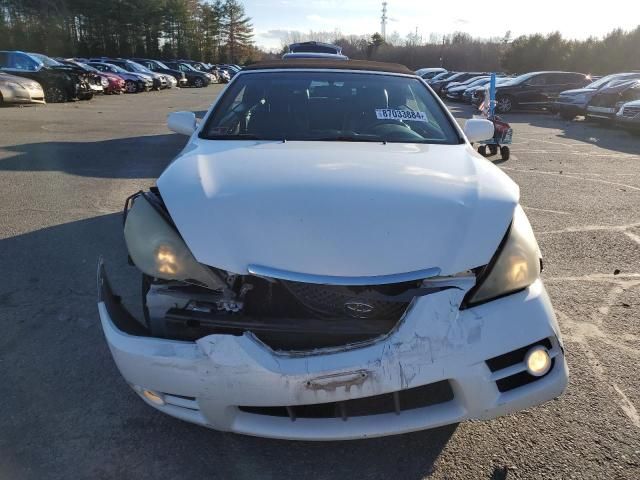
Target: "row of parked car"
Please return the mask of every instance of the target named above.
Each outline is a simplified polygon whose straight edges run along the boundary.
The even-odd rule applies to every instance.
[[[581,115],[589,119],[612,122],[635,131],[640,131],[640,71],[617,73],[597,78],[582,73],[555,71],[532,72],[517,76],[508,76],[498,73],[496,80],[496,109],[498,113],[505,114],[520,109],[545,109],[554,113],[567,120],[571,120]],[[442,68],[426,68],[416,71],[441,97],[453,101],[465,102],[478,106],[482,104],[487,94],[490,81],[490,72],[458,72],[448,71]]]
[[[17,51],[0,51],[0,104],[51,103],[90,99],[96,94],[109,94],[134,93],[178,87],[188,87],[202,88],[214,83],[227,83],[241,68],[236,65],[217,65],[189,60],[160,60],[140,58],[127,59],[102,57],[96,58],[52,58],[42,54]]]

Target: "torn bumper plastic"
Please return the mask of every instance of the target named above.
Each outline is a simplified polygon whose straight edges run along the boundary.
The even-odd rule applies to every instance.
[[[211,335],[194,342],[187,342],[147,337],[143,328],[130,325],[132,318],[112,292],[101,263],[98,270],[99,314],[108,345],[123,377],[148,404],[172,416],[215,429],[272,438],[315,440],[353,439],[403,433],[436,427],[469,419],[487,419],[533,406],[559,396],[567,386],[567,369],[552,308],[542,282],[538,281],[524,291],[461,312],[458,307],[466,291],[462,289],[450,289],[418,298],[398,325],[390,334],[375,341],[355,346],[320,350],[303,354],[274,352],[248,332],[241,336]],[[291,411],[300,406],[337,403],[398,392],[447,381],[453,394],[447,401],[386,413],[316,418],[262,414],[270,407],[281,407]],[[526,366],[519,361],[497,370],[489,367],[486,360],[498,357],[509,359],[508,353],[547,338],[554,366],[546,376],[506,391],[498,388],[498,382],[509,375],[521,375]],[[153,391],[163,399],[162,404],[152,402],[142,394],[144,388]]]

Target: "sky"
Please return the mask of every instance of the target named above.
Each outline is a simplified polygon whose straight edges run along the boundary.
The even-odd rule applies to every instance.
[[[454,2],[426,0],[387,0],[387,35],[396,31],[403,37],[416,31],[426,40],[434,33],[440,35],[457,31],[463,31],[475,37],[502,37],[507,30],[511,30],[513,37],[524,34],[560,31],[564,37],[582,39],[592,36],[601,36],[615,28],[632,29],[640,24],[640,0],[609,0],[605,3],[588,0],[537,0],[533,2],[520,0],[484,2],[477,0],[458,0]],[[280,49],[284,31],[339,31],[344,34],[369,35],[380,30],[381,0],[243,0],[247,15],[252,18],[256,45],[266,49]],[[482,15],[483,5],[491,6]]]

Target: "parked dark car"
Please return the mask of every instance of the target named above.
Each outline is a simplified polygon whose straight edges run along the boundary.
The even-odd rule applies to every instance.
[[[628,80],[630,81],[614,82],[600,89],[592,98],[587,108],[586,115],[588,119],[592,119],[608,121],[613,120],[624,103],[640,100],[640,80]]]
[[[139,64],[156,73],[164,74],[173,76],[178,83],[178,87],[182,87],[187,85],[187,79],[185,73],[177,69],[170,68],[162,62],[157,60],[137,58],[134,58],[133,61]]]
[[[199,62],[191,60],[177,60],[175,61],[185,63],[189,65],[194,69],[207,75],[212,83],[217,83],[219,80],[219,74],[217,69],[212,65],[205,64],[204,62]]]
[[[581,88],[591,83],[591,78],[587,75],[582,73],[553,71],[543,71],[539,72],[533,72],[521,75],[501,84],[496,87],[496,108],[499,113],[507,113],[517,108],[549,108],[562,91],[570,89]]]
[[[462,82],[474,77],[482,76],[488,74],[481,72],[459,72],[439,80],[432,80],[430,83],[431,88],[438,94],[442,96],[444,93],[443,89],[448,86],[452,82]]]
[[[55,61],[63,65],[71,68],[78,69],[86,76],[91,89],[94,94],[103,94],[109,86],[109,79],[100,72],[93,68],[76,61],[62,58],[56,58]]]
[[[129,72],[147,76],[150,77],[153,83],[152,88],[156,90],[164,89],[168,87],[167,81],[164,75],[159,73],[155,73],[144,66],[130,60],[122,59],[108,59],[107,62],[120,67]]]
[[[175,61],[164,61],[162,62],[171,69],[180,71],[184,73],[186,77],[187,81],[187,85],[200,88],[208,86],[211,82],[210,77],[205,73],[197,70],[187,63]]]
[[[35,80],[44,88],[46,103],[66,102],[81,97],[91,95],[90,86],[76,73],[70,69],[57,69],[46,66],[42,60],[30,54],[20,51],[0,51],[0,71]]]
[[[87,64],[102,72],[106,72],[119,75],[125,82],[125,93],[136,93],[148,90],[152,87],[153,83],[151,77],[129,72],[116,65],[104,62],[99,62],[89,61]]]
[[[487,82],[490,81],[490,77],[486,76],[479,76],[477,77],[473,77],[465,81],[458,83],[454,82],[450,83],[447,87],[443,89],[443,93],[446,98],[450,100],[457,101],[462,101],[464,92],[469,88],[474,86],[478,86]]]
[[[563,91],[556,100],[553,105],[552,110],[557,113],[563,118],[567,120],[572,120],[577,116],[586,114],[587,106],[595,94],[602,88],[609,85],[614,82],[625,80],[640,79],[640,72],[630,72],[628,73],[621,73],[613,74],[602,77],[583,88]]]

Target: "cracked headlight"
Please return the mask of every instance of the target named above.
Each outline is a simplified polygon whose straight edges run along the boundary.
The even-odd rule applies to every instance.
[[[541,253],[529,222],[522,208],[518,205],[515,210],[512,223],[507,234],[490,263],[478,276],[477,285],[467,294],[462,307],[467,308],[496,299],[523,289],[529,286],[539,277],[541,270]]]
[[[178,232],[173,225],[157,199],[150,193],[143,193],[134,197],[132,206],[126,214],[124,229],[124,235],[131,260],[143,273],[153,277],[168,280],[177,280],[214,289],[218,289],[222,287],[218,278],[209,268],[197,262]]]

